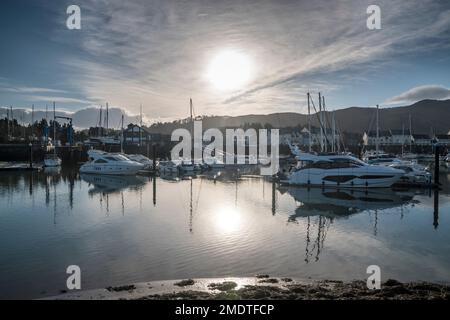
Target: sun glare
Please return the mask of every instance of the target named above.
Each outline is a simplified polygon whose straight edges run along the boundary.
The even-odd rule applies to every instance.
[[[236,209],[228,207],[225,207],[218,210],[215,218],[216,224],[216,225],[221,232],[225,233],[229,233],[237,231],[240,228],[241,224],[241,218],[240,214]]]
[[[210,63],[207,74],[207,78],[212,85],[219,90],[225,91],[229,91],[241,89],[244,85],[248,83],[251,77],[252,71],[252,65],[250,59],[246,54],[232,50],[226,50],[228,51],[223,51],[216,55]]]

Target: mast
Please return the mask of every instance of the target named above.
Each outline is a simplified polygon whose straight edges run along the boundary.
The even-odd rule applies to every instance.
[[[53,124],[53,147],[54,155],[56,155],[56,113],[55,102],[53,102],[53,117],[54,115]]]
[[[31,121],[31,134],[33,140],[34,137],[34,104],[32,104],[32,108]]]
[[[409,131],[410,137],[409,139],[410,153],[412,153],[412,123],[411,114],[409,114]]]
[[[322,153],[324,151],[323,130],[323,125],[322,127],[323,119],[322,106],[322,102],[321,93],[319,91],[319,113],[320,131],[320,149]]]
[[[125,152],[123,150],[124,131],[124,116],[122,113],[121,120],[121,143],[120,141],[121,145],[121,153]]]
[[[336,145],[335,147],[336,141],[336,137],[335,130],[336,132],[335,119],[335,111],[333,111],[332,114],[332,151],[333,153],[336,152]]]
[[[309,151],[311,154],[312,148],[311,131],[311,123],[310,106],[310,94],[308,91],[307,95],[308,113],[308,123],[309,141]]]
[[[6,106],[7,118],[7,138],[9,142],[10,133],[9,118],[9,110]]]
[[[140,106],[140,121],[139,136],[140,134],[139,139],[139,144],[141,147],[142,143],[142,103]]]
[[[404,143],[405,131],[405,127],[403,122],[402,125],[402,143],[401,152],[403,158],[404,155]]]
[[[48,129],[49,125],[48,120],[48,104],[46,104],[46,110],[45,115],[46,123],[46,127],[45,142],[47,146],[48,143]]]
[[[326,97],[322,96],[322,105],[323,117],[324,135],[324,151],[327,152],[328,150],[327,151],[328,146],[327,125],[325,110],[325,98]]]
[[[14,137],[14,118],[12,106],[10,106],[11,120],[11,135],[13,139]]]
[[[103,129],[102,124],[103,126],[102,119],[103,121],[102,117],[103,109],[102,111],[103,106],[101,104],[100,111],[99,127],[99,132],[97,133],[101,136],[103,136]]]
[[[109,106],[107,101],[106,106],[106,135],[108,135],[109,123]]]
[[[376,154],[378,157],[379,151],[379,105],[377,105],[376,118]]]
[[[191,97],[190,99],[190,122],[191,122],[190,126],[191,142],[193,146],[195,142],[194,133],[193,135],[194,129],[193,112],[193,102]],[[193,160],[192,155],[191,153],[191,159]],[[194,158],[195,156],[195,150],[194,152]],[[193,161],[191,162],[194,163]]]

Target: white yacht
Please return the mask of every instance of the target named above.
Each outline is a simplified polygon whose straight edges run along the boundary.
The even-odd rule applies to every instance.
[[[53,154],[46,154],[44,160],[44,167],[60,167],[62,162],[62,161],[56,154],[52,153]]]
[[[386,166],[382,166],[370,165],[358,159],[348,155],[317,155],[299,152],[296,158],[298,161],[297,165],[282,182],[292,185],[326,186],[339,187],[359,188],[390,187],[395,183],[404,175],[404,171]]]
[[[173,174],[178,173],[179,169],[179,164],[172,161],[160,161],[159,164],[159,169],[160,173],[165,174]]]
[[[399,182],[405,183],[420,184],[431,184],[432,180],[432,174],[422,165],[407,161],[399,162],[388,165],[390,167],[404,171],[404,175],[401,177]]]
[[[115,175],[135,175],[136,173],[144,168],[143,164],[130,160],[124,156],[117,154],[113,154],[101,151],[95,150],[88,150],[89,161],[84,164],[80,167],[80,173],[104,174]]]
[[[179,163],[179,167],[182,172],[187,173],[195,171],[195,165],[192,160],[183,159],[178,161]]]
[[[145,156],[140,154],[123,154],[124,156],[133,161],[138,162],[144,165],[144,170],[148,170],[153,169],[153,160],[152,160]],[[156,164],[158,164],[157,162]]]

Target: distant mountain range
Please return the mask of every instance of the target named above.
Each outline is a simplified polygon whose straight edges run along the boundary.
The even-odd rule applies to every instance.
[[[380,130],[402,129],[403,124],[406,131],[409,127],[409,116],[411,118],[413,133],[430,134],[430,132],[441,133],[448,133],[450,129],[450,100],[423,100],[409,106],[386,108],[381,108],[379,114]],[[220,116],[209,116],[203,118],[203,129],[210,128],[240,127],[248,123],[270,124],[273,128],[280,128],[306,126],[308,115],[296,113],[274,113],[266,115]],[[335,112],[337,127],[342,131],[360,133],[371,130],[375,130],[375,119],[376,109],[364,107],[349,107],[351,108],[340,109]],[[95,127],[99,122],[99,108],[86,108],[75,112],[57,111],[57,115],[73,117],[74,126],[78,128]],[[139,115],[130,115],[118,108],[110,108],[109,113],[110,128],[119,128],[123,113],[125,124],[139,122]],[[179,122],[169,122],[162,124],[154,125],[149,128],[154,132],[169,134],[176,128],[180,126]],[[13,109],[14,117],[20,122],[31,122],[31,110],[19,109]],[[36,111],[33,119],[40,119],[45,118],[45,111]],[[317,114],[312,114],[312,126],[318,126]],[[6,117],[6,108],[0,108],[0,117]],[[331,122],[331,113],[327,111],[327,117]],[[52,112],[49,112],[49,119],[53,117]]]
[[[384,108],[380,109],[379,116],[380,130],[387,130],[402,129],[403,124],[406,132],[409,128],[409,118],[411,114],[412,132],[416,134],[430,134],[432,131],[438,134],[447,134],[450,130],[450,100],[423,100],[408,106],[400,107]],[[303,126],[307,125],[308,116],[304,114],[294,113],[274,113],[266,115],[247,115],[231,117],[229,116],[219,116],[207,117],[203,119],[203,128],[210,128],[241,127],[248,123],[270,124],[274,128],[280,128]],[[336,111],[335,116],[337,128],[343,131],[357,133],[362,133],[376,129],[376,108],[360,107],[349,107],[351,108],[340,109]],[[157,131],[168,134],[174,129],[180,125],[176,123],[165,123],[167,124],[152,127],[150,131]],[[318,115],[314,113],[311,117],[311,122],[313,126],[319,126]],[[326,112],[330,125],[331,123],[331,112]]]

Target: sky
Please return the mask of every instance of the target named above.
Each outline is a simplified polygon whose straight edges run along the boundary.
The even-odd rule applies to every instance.
[[[372,106],[379,104],[383,107],[407,105],[423,99],[450,99],[450,0],[331,1],[323,0],[310,1],[264,0],[221,1],[75,0],[68,1],[2,0],[0,6],[0,35],[2,42],[0,53],[0,106],[8,106],[41,109],[55,101],[58,109],[72,112],[105,104],[125,110],[128,114],[138,114],[141,104],[146,121],[162,121],[189,117],[189,98],[193,98],[195,115],[225,115],[264,114],[278,112],[306,112],[306,92],[310,91],[316,102],[319,90],[326,98],[327,108],[331,110],[351,106]],[[77,4],[81,11],[81,30],[69,30],[66,25],[68,5]],[[367,29],[367,6],[377,4],[381,10],[381,30]]]

